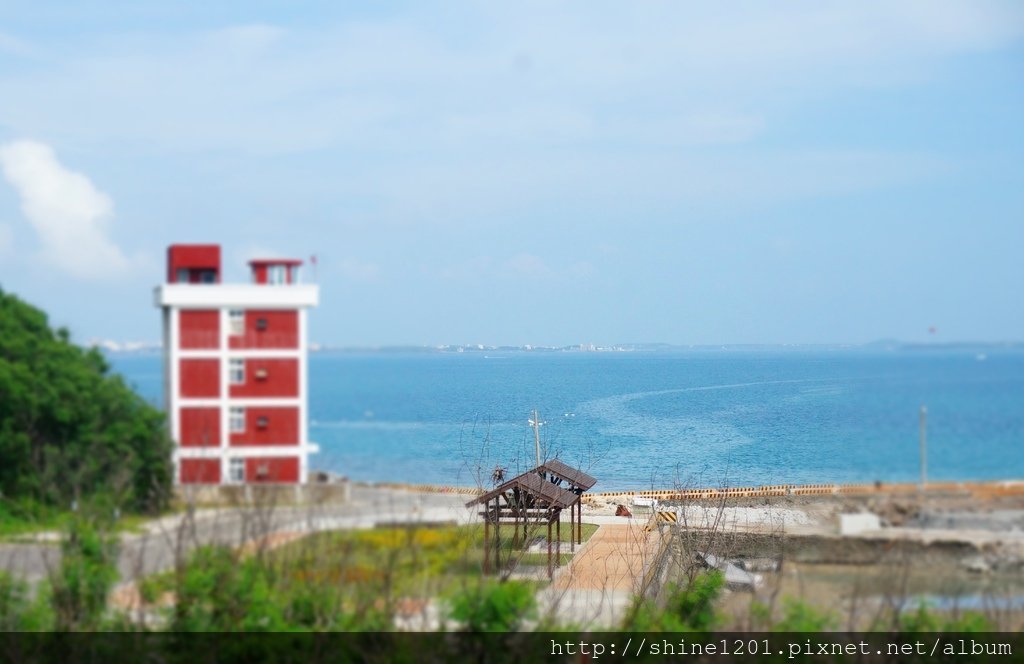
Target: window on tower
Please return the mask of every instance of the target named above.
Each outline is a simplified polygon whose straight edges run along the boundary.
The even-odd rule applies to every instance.
[[[239,407],[232,407],[230,410],[230,433],[244,433],[246,429],[246,413],[245,408]]]
[[[245,460],[240,458],[234,458],[229,460],[228,481],[231,483],[243,483],[245,480]]]
[[[229,376],[230,384],[235,385],[241,385],[245,383],[245,363],[244,359],[231,359],[229,362]]]
[[[281,285],[287,283],[286,278],[286,269],[284,265],[273,265],[268,268],[268,283],[274,285]]]
[[[244,325],[245,313],[241,310],[229,310],[229,334],[233,336],[241,336],[244,332]]]

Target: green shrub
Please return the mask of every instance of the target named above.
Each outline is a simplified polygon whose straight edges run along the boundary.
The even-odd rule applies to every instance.
[[[716,623],[716,617],[714,606],[724,586],[724,576],[720,571],[713,570],[697,574],[686,586],[671,584],[666,588],[667,596],[664,608],[659,608],[644,600],[638,600],[625,628],[632,630],[650,632],[676,632],[707,631],[713,629]]]
[[[454,594],[449,601],[449,617],[460,623],[467,632],[504,632],[515,631],[521,628],[526,620],[536,617],[536,602],[533,589],[526,584],[513,581],[495,583],[484,581],[476,585],[467,586]]]
[[[924,601],[919,601],[914,611],[900,613],[896,620],[897,624],[897,629],[902,632],[933,632],[939,630],[939,623],[934,613],[930,611]]]
[[[99,628],[106,612],[107,599],[109,592],[117,578],[117,546],[115,540],[86,519],[78,518],[72,521],[61,547],[62,556],[60,566],[50,588],[50,601],[55,618],[56,628],[62,631],[91,631]]]
[[[836,618],[831,612],[820,610],[801,600],[793,599],[788,599],[784,604],[783,618],[773,626],[773,631],[786,632],[817,632],[828,631],[834,628],[837,622]]]
[[[946,621],[943,626],[942,631],[947,632],[952,632],[973,633],[994,631],[994,628],[990,620],[982,614],[974,611],[968,611],[952,619]]]
[[[240,559],[237,552],[223,546],[208,546],[197,549],[177,572],[171,586],[176,597],[175,605],[170,612],[170,630],[177,631],[269,632],[318,630],[327,631],[388,630],[391,625],[391,614],[376,587],[359,591],[338,578],[326,580],[316,575],[297,574],[291,567],[270,557],[252,557]],[[162,577],[156,584],[160,588],[166,581]]]
[[[24,583],[16,580],[5,572],[0,572],[0,631],[20,631],[22,627],[22,617],[25,611],[27,603]]]

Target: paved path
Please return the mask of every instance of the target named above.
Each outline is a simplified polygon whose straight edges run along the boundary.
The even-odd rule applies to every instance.
[[[556,616],[564,623],[576,624],[589,629],[600,628],[614,628],[621,623],[636,594],[643,590],[644,580],[661,551],[661,534],[657,528],[649,533],[644,530],[648,518],[636,518],[600,526],[573,559],[569,565],[558,572],[550,587],[540,592],[539,599],[542,610]]]

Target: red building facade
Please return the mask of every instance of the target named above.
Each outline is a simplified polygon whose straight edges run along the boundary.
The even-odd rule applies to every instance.
[[[172,435],[177,444],[174,455],[177,484],[262,483],[304,483],[308,475],[308,455],[319,450],[308,441],[306,313],[318,303],[317,286],[299,284],[300,261],[288,259],[251,260],[252,284],[222,284],[219,245],[174,245],[168,248],[168,283],[157,288],[156,303],[163,311],[165,362],[165,392]]]

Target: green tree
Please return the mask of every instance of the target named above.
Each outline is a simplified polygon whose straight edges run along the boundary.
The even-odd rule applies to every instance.
[[[45,313],[0,290],[0,493],[6,499],[33,501],[41,505],[65,507],[100,493],[109,494],[110,500],[133,510],[159,509],[168,499],[171,479],[171,446],[163,413],[149,404],[127,386],[120,376],[112,374],[104,356],[96,349],[84,349],[71,343],[67,329],[51,329]]]

